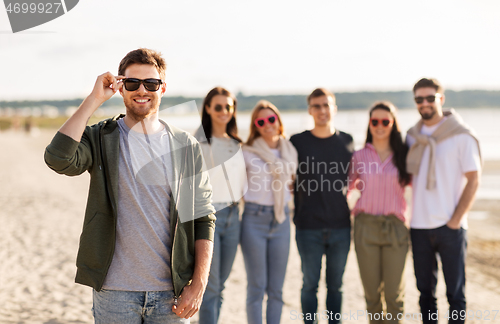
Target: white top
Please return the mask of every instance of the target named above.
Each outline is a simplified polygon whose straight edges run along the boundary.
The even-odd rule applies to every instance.
[[[479,152],[476,140],[471,136],[467,134],[461,134],[446,139],[436,145],[435,171],[436,177],[436,186],[434,190],[426,190],[427,175],[429,164],[429,155],[430,149],[428,146],[424,151],[418,175],[413,175],[412,185],[413,185],[413,208],[411,223],[411,228],[420,229],[431,229],[440,227],[446,224],[451,218],[458,203],[464,188],[467,182],[465,173],[473,171],[479,171],[481,168],[481,164]],[[420,133],[430,135],[437,128],[436,125],[429,127],[424,125]],[[462,218],[461,226],[466,229],[467,227],[467,214]],[[409,146],[415,144],[415,139],[408,135],[407,142]]]
[[[437,128],[448,118],[445,116],[436,124],[431,126],[423,125],[422,126],[421,130],[421,134],[429,136],[437,130]]]
[[[250,202],[267,206],[274,206],[274,191],[280,192],[284,185],[285,187],[285,204],[288,203],[291,197],[290,191],[288,187],[289,183],[281,183],[281,181],[273,181],[272,174],[267,163],[262,160],[258,155],[247,151],[243,151],[244,160],[245,160],[248,182],[248,189],[245,194],[244,197],[245,202]],[[274,155],[280,158],[281,155],[278,149],[271,149]]]
[[[208,171],[213,192],[212,197],[212,203],[231,203],[239,201],[243,196],[246,190],[247,182],[245,168],[245,163],[242,152],[241,145],[235,140],[228,138],[218,138],[212,137],[210,146],[208,143],[201,143],[205,166]],[[224,174],[225,171],[228,177]]]

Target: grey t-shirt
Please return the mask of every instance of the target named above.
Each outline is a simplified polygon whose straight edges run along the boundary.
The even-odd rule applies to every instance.
[[[119,162],[116,247],[110,268],[104,282],[103,288],[113,290],[142,291],[155,291],[172,290],[172,285],[170,265],[171,245],[169,208],[171,193],[168,178],[172,176],[172,166],[169,143],[169,134],[165,129],[154,134],[145,135],[132,130],[120,119],[118,125],[120,132],[120,149]]]

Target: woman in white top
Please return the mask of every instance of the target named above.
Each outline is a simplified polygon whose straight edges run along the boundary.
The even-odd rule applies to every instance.
[[[216,226],[214,240],[214,252],[207,286],[200,309],[199,324],[215,324],[218,320],[223,299],[222,294],[225,282],[230,274],[238,246],[240,235],[239,204],[246,187],[246,180],[245,165],[240,143],[242,142],[237,133],[236,114],[237,100],[229,91],[221,87],[216,87],[209,92],[203,101],[202,126],[197,131],[195,136],[200,143],[204,158],[205,166],[208,170],[213,191],[212,202],[216,210]]]
[[[267,292],[266,324],[279,324],[283,305],[282,291],[288,259],[290,243],[290,222],[287,204],[290,199],[290,189],[297,166],[297,153],[294,147],[284,136],[283,126],[278,109],[268,101],[260,101],[253,110],[248,141],[243,147],[243,154],[245,159],[248,182],[248,189],[244,196],[245,207],[242,219],[241,244],[248,279],[246,309],[248,324],[262,324],[262,307],[263,297]]]

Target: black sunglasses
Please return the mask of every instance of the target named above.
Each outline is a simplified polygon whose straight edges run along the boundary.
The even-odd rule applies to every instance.
[[[158,79],[150,78],[142,80],[141,79],[133,78],[126,78],[122,80],[122,81],[127,91],[137,91],[142,83],[147,91],[153,92],[157,91],[160,87],[160,86],[163,82],[162,80]]]
[[[388,119],[379,119],[371,118],[370,121],[372,125],[372,126],[376,127],[379,123],[379,122],[385,127],[390,126],[388,125],[392,122]]]
[[[414,98],[415,102],[418,104],[420,104],[424,102],[424,98],[427,102],[431,103],[435,102],[436,98],[438,98],[442,96],[439,94],[435,94],[437,95],[432,95],[424,97],[420,96]]]
[[[216,112],[220,112],[224,109],[223,108],[220,104],[216,104],[214,108]],[[234,106],[232,105],[226,105],[225,107],[228,112],[231,112],[234,108]]]

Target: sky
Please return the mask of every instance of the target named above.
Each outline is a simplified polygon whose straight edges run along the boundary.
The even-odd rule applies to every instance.
[[[140,47],[146,47],[161,51],[167,62],[167,94],[202,97],[212,88],[219,85],[246,95],[287,94],[307,94],[317,87],[325,87],[335,92],[354,91],[390,91],[409,90],[420,77],[435,77],[448,89],[458,90],[469,89],[500,90],[500,44],[497,39],[500,29],[500,0],[465,1],[459,0],[408,1],[377,0],[248,1],[94,0],[81,0],[75,8],[59,18],[23,32],[12,33],[5,8],[0,6],[0,100],[69,99],[88,96],[97,76],[107,71],[117,73],[119,62],[127,52]]]

